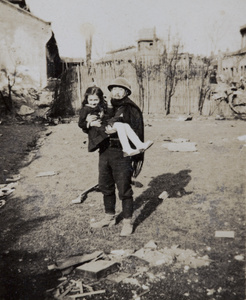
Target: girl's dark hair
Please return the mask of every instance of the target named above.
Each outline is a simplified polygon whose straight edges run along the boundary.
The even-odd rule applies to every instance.
[[[88,104],[88,96],[91,95],[97,95],[99,99],[100,100],[99,105],[103,107],[106,105],[106,100],[105,102],[104,96],[102,91],[99,87],[95,86],[91,86],[93,87],[88,87],[85,93],[83,103],[82,101],[82,106],[86,106],[84,105]]]

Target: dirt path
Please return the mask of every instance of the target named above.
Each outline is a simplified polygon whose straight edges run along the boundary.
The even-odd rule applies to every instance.
[[[233,293],[242,297],[244,281],[243,266],[232,260],[235,255],[244,253],[245,247],[244,239],[245,221],[245,174],[246,146],[236,138],[246,134],[245,122],[237,120],[230,121],[198,120],[187,122],[180,122],[174,119],[156,120],[145,118],[145,131],[146,139],[153,139],[156,143],[146,152],[144,168],[137,179],[143,186],[134,188],[135,198],[135,233],[129,238],[119,238],[121,223],[111,229],[91,233],[89,226],[91,219],[99,219],[103,211],[101,193],[91,192],[83,204],[71,204],[72,200],[82,191],[97,182],[98,153],[87,153],[87,137],[78,127],[76,121],[48,128],[51,133],[44,138],[35,160],[28,166],[20,170],[21,178],[13,196],[8,198],[6,205],[1,211],[1,227],[2,259],[1,267],[6,271],[2,291],[2,295],[11,294],[8,299],[29,299],[27,295],[41,295],[44,290],[52,287],[55,279],[47,271],[47,266],[60,258],[100,250],[107,252],[114,249],[139,249],[150,240],[155,240],[160,247],[170,247],[177,243],[183,248],[189,248],[206,254],[207,246],[211,248],[209,255],[219,263],[215,268],[204,273],[199,282],[201,297],[212,284],[212,278],[216,288],[222,287],[224,292],[219,295],[218,299],[239,299]],[[171,152],[161,146],[167,139],[184,138],[197,143],[197,152]],[[235,232],[235,238],[217,241],[214,237],[216,230],[229,230]],[[162,202],[157,197],[165,189],[171,197]],[[190,299],[208,299],[196,297],[197,290],[190,286]],[[51,176],[37,177],[37,173],[53,171],[57,174]],[[177,290],[174,283],[172,294],[179,293],[180,298],[169,299],[182,299],[183,291]],[[26,281],[31,285],[27,288],[22,285]],[[228,288],[228,278],[234,277]],[[121,208],[118,200],[117,207],[119,213]],[[14,298],[13,286],[18,296]],[[228,260],[234,263],[228,266]],[[211,279],[206,279],[209,272]]]

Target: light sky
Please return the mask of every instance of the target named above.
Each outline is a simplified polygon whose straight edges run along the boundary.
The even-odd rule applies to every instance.
[[[235,51],[240,49],[241,43],[240,27],[246,24],[246,0],[25,0],[33,14],[42,19],[52,22],[52,26],[58,45],[60,56],[75,57],[85,57],[85,40],[89,29],[93,34],[93,39],[92,54],[93,58],[97,59],[103,56],[108,51],[132,45],[136,45],[139,30],[146,28],[151,28],[156,27],[157,36],[162,39],[167,40],[168,32],[170,32],[172,38],[178,36],[184,46],[184,50],[194,54],[210,55],[211,51],[217,52],[226,50]]]

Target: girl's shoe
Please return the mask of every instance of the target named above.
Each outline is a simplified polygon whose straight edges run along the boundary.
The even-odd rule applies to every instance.
[[[138,149],[133,149],[129,151],[124,151],[123,154],[124,157],[132,156],[136,155],[140,153],[140,150]]]
[[[140,151],[143,151],[141,152],[145,151],[152,146],[154,142],[149,140],[150,141],[148,141],[144,143],[143,144],[140,149]]]

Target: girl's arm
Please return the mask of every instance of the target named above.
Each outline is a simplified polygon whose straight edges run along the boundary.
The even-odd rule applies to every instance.
[[[86,133],[88,133],[87,123],[86,121],[87,113],[83,107],[82,107],[80,111],[79,116],[78,126]]]

